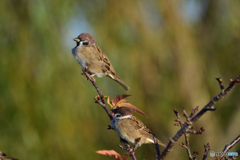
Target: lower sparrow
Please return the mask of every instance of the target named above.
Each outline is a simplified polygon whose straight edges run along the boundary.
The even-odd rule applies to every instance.
[[[143,144],[150,143],[154,143],[154,137],[152,133],[139,119],[135,117],[130,109],[126,107],[120,107],[116,109],[114,109],[114,117],[111,122],[111,128],[115,130],[120,137],[128,142],[130,142],[138,146],[140,146]],[[165,144],[160,141],[161,140],[156,139],[158,144],[164,147],[166,146]]]

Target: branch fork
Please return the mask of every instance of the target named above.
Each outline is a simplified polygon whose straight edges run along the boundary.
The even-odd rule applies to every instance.
[[[215,104],[227,94],[239,83],[240,83],[240,75],[234,80],[229,80],[231,81],[229,85],[226,89],[224,88],[223,83],[221,78],[216,78],[217,82],[218,81],[220,88],[220,93],[213,98],[206,106],[197,113],[198,109],[198,107],[192,110],[192,111],[189,118],[184,110],[183,111],[185,118],[186,116],[186,121],[184,124],[183,122],[180,118],[180,116],[178,112],[174,109],[174,112],[178,118],[174,120],[179,123],[177,124],[173,124],[176,126],[181,126],[181,128],[170,140],[167,146],[162,153],[158,159],[159,160],[160,160],[164,159],[171,149],[176,141],[184,134],[185,136],[186,146],[189,146],[188,135],[189,133],[194,134],[201,134],[204,130],[204,128],[200,128],[200,130],[196,131],[196,132],[191,129],[193,123],[197,121],[200,118],[208,111],[215,111],[216,109],[214,106]],[[190,149],[188,149],[189,159],[191,159]],[[190,132],[187,133],[187,132],[190,127]]]

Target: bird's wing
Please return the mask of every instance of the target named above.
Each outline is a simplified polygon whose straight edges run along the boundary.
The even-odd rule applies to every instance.
[[[102,62],[102,68],[101,68],[104,73],[109,72],[115,72],[108,58],[104,52],[102,51],[100,47],[96,45],[92,45],[92,47],[94,47],[96,51],[99,51],[94,55],[96,56],[98,60]]]
[[[151,132],[139,119],[134,116],[133,117],[132,115],[131,120],[135,122],[136,126],[135,124],[137,130],[139,130],[140,132],[140,130],[144,131],[148,133],[152,133]]]

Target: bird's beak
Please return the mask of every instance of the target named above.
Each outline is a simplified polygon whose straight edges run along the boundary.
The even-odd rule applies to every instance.
[[[80,42],[79,38],[74,38],[73,40],[76,42]]]

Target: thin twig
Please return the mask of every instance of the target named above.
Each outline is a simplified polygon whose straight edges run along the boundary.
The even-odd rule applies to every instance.
[[[217,109],[214,106],[216,103],[218,101],[224,97],[227,94],[239,83],[240,83],[240,74],[235,80],[231,80],[231,82],[228,87],[224,90],[222,86],[222,81],[220,81],[217,79],[219,83],[221,91],[218,95],[213,98],[207,105],[192,118],[191,117],[191,122],[196,122],[199,118],[203,117],[201,116],[208,111],[213,111]],[[184,124],[184,126],[175,134],[173,138],[170,139],[173,140],[169,142],[167,146],[164,150],[159,158],[158,158],[159,160],[164,159],[165,156],[169,153],[172,148],[174,144],[173,142],[176,142],[184,133],[189,126],[189,124]]]
[[[87,73],[87,69],[83,70],[85,69],[82,69],[83,72],[82,75],[85,75],[88,81],[88,79],[89,79],[97,91],[98,95],[102,95],[102,94],[95,82],[95,80],[92,76],[91,78],[91,75]],[[111,121],[113,118],[113,117],[110,113],[107,107],[106,106],[106,105],[102,96],[99,96],[99,97],[101,101],[100,101],[96,99],[95,100],[97,103],[101,105],[108,115]]]
[[[191,118],[197,113],[199,106],[195,107],[197,108],[192,109],[192,111],[189,117]]]
[[[207,157],[208,152],[210,151],[210,146],[211,146],[208,142],[207,145],[204,145],[205,150],[202,160],[205,160]]]
[[[133,160],[137,160],[136,156],[135,155],[135,151],[137,147],[137,145],[135,145],[132,149],[131,147],[128,143],[128,142],[123,139],[120,140],[124,143],[125,147],[124,147],[120,145],[117,145],[122,149],[128,151],[128,152],[132,158]]]
[[[139,141],[140,143],[141,137],[140,137],[135,140],[136,142],[136,143],[133,147],[130,152],[130,154],[133,160],[137,160],[135,154],[135,152],[138,146]]]
[[[238,137],[234,139],[231,143],[226,145],[222,152],[223,153],[225,153],[229,151],[234,145],[240,141],[240,134]],[[220,156],[219,159],[222,159],[223,157],[224,156]]]
[[[189,159],[189,160],[193,160],[194,158],[192,154],[191,155],[191,151],[189,145],[189,140],[187,136],[186,138],[186,134],[184,134],[185,136],[186,146],[182,141],[182,144],[179,144],[180,146],[186,149]],[[189,135],[188,133],[187,135]]]
[[[177,122],[179,122],[179,126],[184,127],[182,126],[186,123],[187,124],[189,124],[189,127],[187,128],[186,129],[184,132],[186,146],[182,141],[182,144],[178,144],[182,147],[186,149],[189,159],[190,160],[196,159],[195,158],[191,152],[189,142],[189,133],[193,132],[193,129],[192,128],[194,127],[188,128],[192,125],[192,122],[191,122],[189,117],[185,109],[183,107],[183,115],[186,119],[186,122],[184,123],[181,119],[179,112],[175,109],[174,110],[175,115],[176,113],[177,119],[174,120]],[[192,110],[191,115],[196,114],[193,112],[196,112],[197,108],[196,106],[196,108]]]
[[[201,134],[206,130],[202,127],[198,130],[193,130],[192,128],[187,131],[187,133],[194,134]]]

